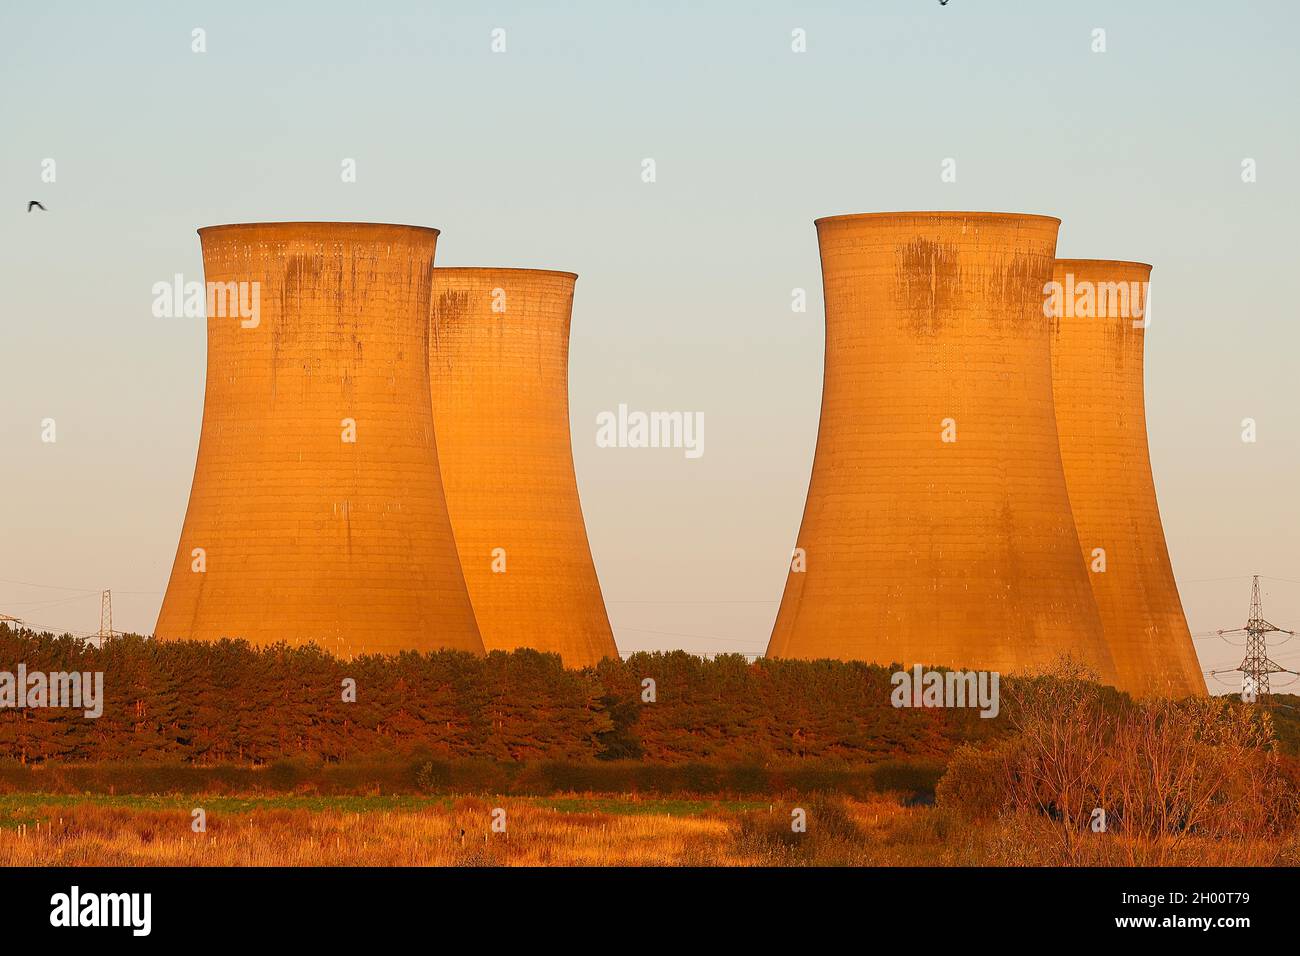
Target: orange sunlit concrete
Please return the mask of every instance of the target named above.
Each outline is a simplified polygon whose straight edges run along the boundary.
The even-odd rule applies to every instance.
[[[569,333],[576,275],[564,272],[493,268],[439,268],[435,270],[429,365],[441,471],[462,565],[485,646],[488,650],[527,647],[560,654],[566,666],[581,668],[617,653],[587,538],[572,458],[568,401]]]
[[[1067,493],[1053,409],[1049,322],[1043,311],[1043,289],[1052,276],[1059,219],[1000,213],[918,212],[838,216],[817,220],[826,308],[825,378],[819,432],[806,504],[792,567],[767,653],[773,657],[831,658],[1018,672],[1041,669],[1067,652],[1112,684],[1116,673],[1081,556]]]
[[[1052,326],[1053,385],[1062,459],[1079,538],[1121,689],[1140,695],[1185,696],[1207,691],[1177,590],[1160,517],[1148,449],[1143,380],[1146,309],[1151,266],[1135,262],[1065,259],[1056,261]]]
[[[211,227],[200,230],[206,280],[210,283],[257,283],[260,314],[255,322],[209,313],[206,395],[195,474],[175,562],[156,628],[159,639],[243,638],[254,644],[314,642],[339,655],[448,648],[480,653],[483,649],[454,544],[438,467],[427,364],[430,299],[437,230],[411,226],[335,223],[268,223]]]

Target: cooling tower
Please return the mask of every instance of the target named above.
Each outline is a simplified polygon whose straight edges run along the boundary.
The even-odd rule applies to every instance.
[[[572,458],[568,406],[568,354],[570,319],[576,276],[570,273],[516,269],[438,268],[434,274],[430,374],[442,477],[461,562],[484,643],[488,650],[527,647],[560,654],[566,666],[582,667],[617,654],[585,530]]]
[[[768,651],[772,657],[831,658],[1017,672],[1041,669],[1064,652],[1089,665],[1108,683],[1116,676],[1079,551],[1057,440],[1052,393],[1049,324],[1042,307],[1044,286],[1051,278],[1059,219],[1028,215],[918,212],[839,216],[817,220],[826,310],[824,393],[812,475],[796,551]]]
[[[428,377],[429,313],[437,229],[378,224],[274,223],[210,227],[199,231],[209,292],[207,383],[197,463],[178,551],[155,631],[159,639],[239,637],[255,644],[314,642],[341,655],[447,648],[483,652],[453,539],[438,468]],[[214,314],[213,287],[260,303],[260,316]]]
[[[1121,688],[1137,695],[1185,696],[1207,691],[1179,598],[1164,537],[1148,453],[1143,380],[1145,310],[1151,266],[1138,263],[1095,260],[1058,260],[1047,301],[1053,314],[1053,381],[1060,446],[1070,498],[1084,558]]]

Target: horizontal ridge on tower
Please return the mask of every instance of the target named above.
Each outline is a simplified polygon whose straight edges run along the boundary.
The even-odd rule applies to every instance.
[[[1117,687],[1133,694],[1178,697],[1206,694],[1206,686],[1180,601],[1160,517],[1149,454],[1144,399],[1144,349],[1151,266],[1145,263],[1088,259],[1058,259],[1047,304],[1052,324],[1053,389],[1062,459],[1082,552],[1118,677]]]
[[[436,268],[434,278],[429,365],[441,471],[459,553],[484,644],[488,650],[527,647],[559,654],[567,667],[584,667],[618,655],[589,546],[573,464],[568,403],[569,334],[576,275],[569,272],[497,268]]]
[[[437,229],[403,225],[298,222],[236,224],[199,229],[208,288],[230,289],[257,307],[252,317],[209,314],[207,380],[198,456],[180,543],[154,634],[162,640],[241,638],[258,645],[315,643],[338,655],[444,649],[483,652],[452,535],[438,465],[427,368],[428,324]]]
[[[1059,219],[1007,213],[899,212],[826,217],[816,221],[826,304],[825,375],[819,434],[796,553],[768,649],[769,656],[1024,672],[1043,669],[1067,653],[1113,683],[1115,672],[1080,553],[1062,467],[1053,407],[1049,327],[1041,305],[1052,272]]]

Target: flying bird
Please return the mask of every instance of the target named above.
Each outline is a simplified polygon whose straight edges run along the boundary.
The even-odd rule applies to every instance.
[[[41,202],[32,200],[28,202],[27,211],[30,213],[33,209],[33,207],[38,208],[43,211],[48,211],[44,205]]]

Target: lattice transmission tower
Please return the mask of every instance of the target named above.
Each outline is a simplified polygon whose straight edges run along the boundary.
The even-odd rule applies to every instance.
[[[1241,633],[1246,634],[1245,655],[1241,664],[1234,670],[1242,673],[1242,699],[1252,701],[1260,697],[1266,697],[1271,693],[1270,675],[1277,673],[1296,674],[1300,673],[1280,666],[1268,657],[1268,634],[1280,633],[1294,636],[1295,632],[1274,626],[1263,617],[1259,575],[1254,575],[1249,616],[1244,627],[1216,632],[1221,638],[1228,634]],[[1234,671],[1212,671],[1212,675]]]
[[[113,637],[112,622],[112,613],[111,590],[104,589],[101,596],[101,607],[99,629],[97,636],[97,644],[102,647],[105,641]]]

